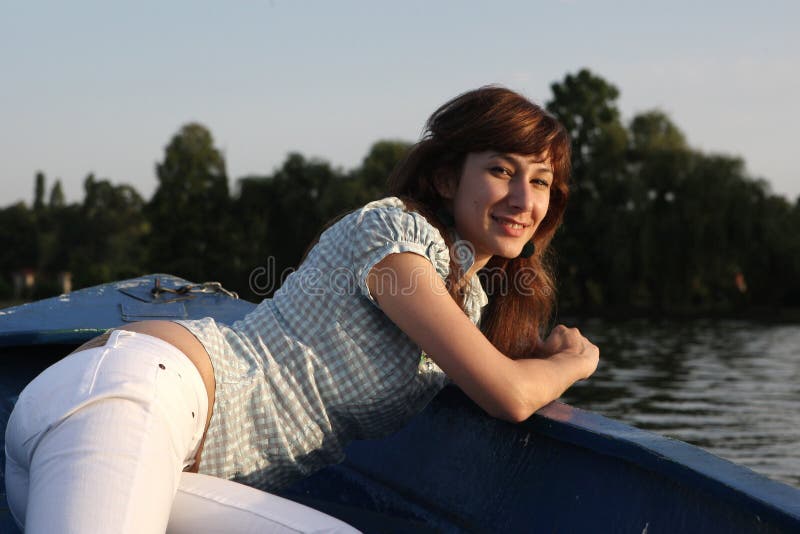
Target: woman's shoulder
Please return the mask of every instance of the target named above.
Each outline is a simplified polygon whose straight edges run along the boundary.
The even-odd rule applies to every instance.
[[[431,231],[438,235],[439,233],[438,229],[428,221],[426,217],[410,206],[400,198],[396,197],[387,197],[367,203],[361,208],[356,210],[354,224],[361,225],[381,222],[382,223],[397,226],[409,226],[424,227],[426,231]]]
[[[329,226],[327,230],[323,232],[323,237],[329,237],[324,234],[331,234],[340,238],[347,236],[355,238],[357,234],[364,233],[382,235],[387,233],[391,235],[407,235],[411,232],[419,237],[424,236],[432,240],[444,242],[439,230],[427,220],[425,216],[415,210],[398,197],[386,197],[368,203],[346,214]]]
[[[399,240],[409,240],[428,244],[435,243],[445,247],[445,241],[438,228],[431,223],[424,215],[398,197],[387,197],[368,203],[354,213],[354,217],[351,223],[357,233],[388,237]]]
[[[449,251],[445,240],[438,229],[422,215],[398,197],[386,197],[369,203],[347,215],[327,231],[320,240],[327,246],[333,246],[340,250],[347,250],[348,256],[360,261],[366,258],[365,265],[372,265],[388,253],[410,251],[426,256],[433,262],[438,271],[445,273],[449,270]]]
[[[372,212],[401,213],[415,213],[407,206],[403,200],[397,197],[391,196],[369,202],[357,211],[359,215],[359,219],[362,219],[368,214]]]
[[[412,212],[400,198],[394,197],[386,197],[384,198],[372,201],[362,206],[337,217],[328,226],[326,232],[333,229],[340,230],[343,228],[350,228],[364,224],[365,220],[377,218],[397,218],[404,214],[411,214]]]

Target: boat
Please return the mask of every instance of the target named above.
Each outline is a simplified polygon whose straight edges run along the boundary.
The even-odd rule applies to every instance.
[[[387,438],[351,443],[344,463],[331,466],[286,489],[283,495],[345,520],[365,532],[582,532],[663,533],[800,532],[800,489],[779,483],[686,443],[666,438],[556,401],[548,405],[521,424],[513,424],[488,417],[455,387],[447,387],[403,429]],[[217,284],[192,284],[173,275],[155,274],[85,289],[57,297],[0,310],[0,441],[11,409],[20,390],[37,372],[95,335],[126,322],[156,318],[165,319],[211,317],[230,324],[254,308],[255,304],[237,298]],[[5,493],[0,493],[0,532],[18,532],[7,508]],[[0,492],[5,489],[0,473]]]

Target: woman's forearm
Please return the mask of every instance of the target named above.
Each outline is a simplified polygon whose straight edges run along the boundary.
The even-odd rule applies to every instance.
[[[504,413],[494,415],[513,422],[520,422],[526,420],[536,411],[552,401],[557,399],[571,386],[576,382],[589,376],[593,370],[591,359],[592,355],[570,352],[561,352],[544,359],[521,359],[514,362],[518,372],[517,379],[513,381],[516,389],[515,395],[518,401],[508,407]]]

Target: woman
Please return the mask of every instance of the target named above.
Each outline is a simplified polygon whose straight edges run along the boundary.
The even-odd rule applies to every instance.
[[[171,532],[350,529],[339,521],[258,490],[272,491],[343,458],[342,448],[352,440],[394,432],[421,409],[451,379],[491,416],[519,422],[595,371],[599,350],[576,330],[558,326],[541,341],[553,302],[552,279],[544,257],[566,206],[570,143],[561,125],[535,105],[508,89],[488,87],[463,94],[442,106],[428,120],[426,134],[389,178],[392,197],[373,202],[341,219],[324,232],[301,266],[275,295],[230,327],[210,319],[171,322],[153,321],[125,325],[84,346],[40,375],[22,393],[9,422],[6,440],[8,500],[15,518],[31,532]],[[490,297],[476,275],[482,270]]]

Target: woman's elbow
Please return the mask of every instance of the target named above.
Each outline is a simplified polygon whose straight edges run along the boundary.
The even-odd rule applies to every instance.
[[[533,411],[517,407],[504,407],[500,409],[489,411],[489,415],[497,419],[500,419],[512,423],[520,423],[528,419],[533,413]]]
[[[490,416],[513,423],[520,423],[528,419],[540,408],[547,404],[537,399],[528,399],[522,396],[505,399],[501,402],[492,410],[487,410]]]

